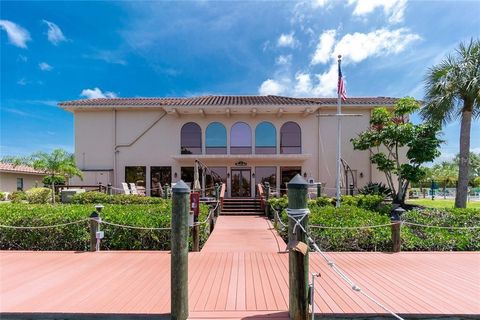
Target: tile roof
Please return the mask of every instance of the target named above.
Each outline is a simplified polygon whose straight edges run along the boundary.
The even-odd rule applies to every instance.
[[[44,172],[37,170],[32,167],[25,165],[17,165],[10,163],[8,163],[0,162],[0,172],[17,172],[21,173],[38,174],[45,174]]]
[[[211,106],[256,105],[316,105],[320,104],[325,105],[335,105],[338,98],[299,98],[279,96],[229,96],[213,95],[211,96],[188,97],[178,98],[161,97],[141,98],[106,98],[86,99],[67,101],[59,103],[59,106],[63,107],[102,106]],[[383,97],[353,97],[346,100],[345,105],[392,105],[398,98]]]

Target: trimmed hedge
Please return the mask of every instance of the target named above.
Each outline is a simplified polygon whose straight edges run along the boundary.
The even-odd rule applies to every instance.
[[[89,230],[88,221],[77,224],[46,229],[27,230],[0,228],[0,250],[69,250],[84,251],[89,249]],[[66,223],[88,218],[95,209],[92,205],[46,205],[24,204],[1,204],[0,209],[0,224],[15,226],[40,226]],[[106,204],[101,215],[103,221],[132,226],[161,228],[170,227],[171,219],[171,201],[163,200],[163,204],[147,205],[138,205],[132,204],[127,206]],[[105,224],[101,224],[101,229],[106,233],[101,245],[102,250],[170,250],[170,230],[138,230],[122,228]],[[201,225],[200,244],[203,245],[207,238],[208,225]],[[208,214],[208,207],[201,204],[199,221],[205,220]]]
[[[46,188],[32,188],[26,191],[26,199],[29,203],[34,204],[44,204],[51,203],[52,201],[52,189]]]
[[[74,195],[71,200],[71,204],[95,204],[99,203],[106,204],[163,204],[166,200],[162,198],[154,197],[149,197],[137,195],[127,195],[123,194],[119,195],[108,195],[104,193],[96,191],[92,191],[88,192],[80,193]]]
[[[402,250],[407,251],[473,251],[480,250],[480,229],[458,230],[431,228],[403,225],[401,230]],[[329,251],[391,251],[392,246],[391,237],[391,226],[363,229],[324,229],[310,228],[309,232],[322,249]],[[334,227],[346,227],[390,224],[389,216],[372,211],[352,206],[344,205],[338,209],[331,206],[320,206],[310,203],[309,207],[311,211],[309,218],[309,225],[318,225]],[[439,226],[480,226],[480,210],[470,209],[448,209],[444,210],[416,210],[405,213],[402,219],[411,222],[428,225]],[[286,224],[287,220],[286,211],[282,211],[282,219]],[[282,230],[281,234],[286,240],[287,236],[286,230]]]

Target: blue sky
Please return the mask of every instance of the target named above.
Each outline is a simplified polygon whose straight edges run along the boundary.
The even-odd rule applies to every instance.
[[[273,94],[299,96],[334,96],[336,83],[335,54],[344,54],[343,71],[349,96],[412,96],[423,99],[422,80],[429,66],[438,62],[461,42],[480,35],[480,1],[332,0],[310,1],[261,1],[105,2],[98,1],[80,2],[0,1],[0,155],[25,155],[39,150],[48,151],[59,146],[73,152],[73,116],[55,106],[58,101],[105,96],[187,96],[209,94]],[[445,126],[443,138],[448,142],[442,147],[442,159],[449,158],[458,152],[459,124],[453,123]],[[480,125],[478,119],[472,126],[471,149],[480,153]]]

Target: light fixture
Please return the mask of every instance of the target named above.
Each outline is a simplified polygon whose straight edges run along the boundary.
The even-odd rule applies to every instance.
[[[174,178],[176,179],[178,176],[177,172],[174,173]]]
[[[230,178],[230,173],[227,173],[227,178]]]
[[[308,173],[304,172],[303,177],[306,178],[307,178],[307,174]]]
[[[363,172],[360,172],[359,176],[361,177],[359,178],[363,178],[364,175]]]
[[[252,173],[252,178],[255,178],[255,173]]]

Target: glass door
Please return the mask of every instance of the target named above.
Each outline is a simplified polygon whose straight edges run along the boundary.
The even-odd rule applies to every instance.
[[[231,197],[251,197],[251,168],[245,169],[231,169]]]

